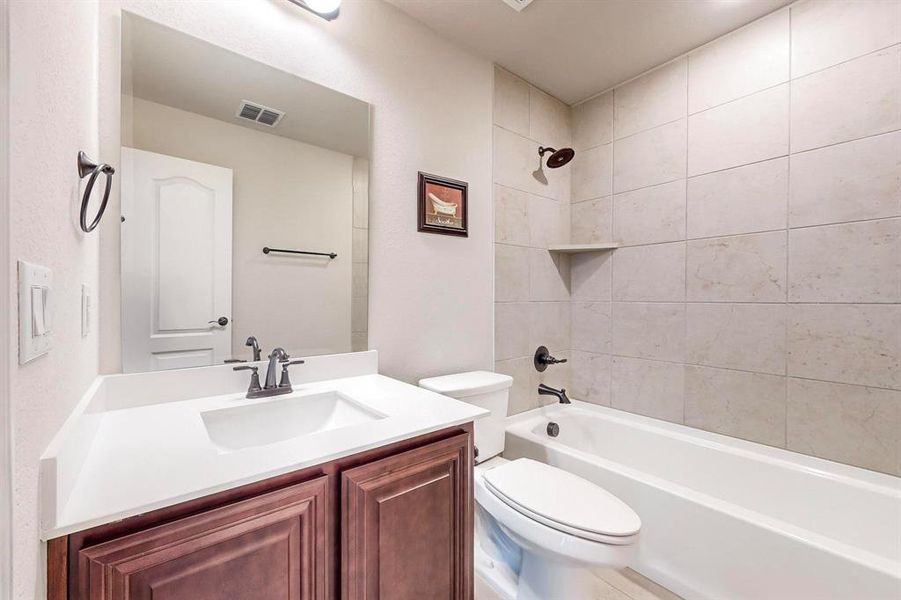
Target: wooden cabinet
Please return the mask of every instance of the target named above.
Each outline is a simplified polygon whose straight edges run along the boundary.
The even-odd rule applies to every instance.
[[[467,435],[459,435],[444,441],[367,464],[342,473],[342,599],[376,600],[471,599],[472,553],[472,481],[470,475],[472,462]]]
[[[94,600],[217,600],[227,598],[298,600],[325,600],[327,476],[129,535],[81,550],[78,554],[78,597]]]
[[[472,426],[466,424],[188,502],[51,540],[48,547],[48,600],[390,600],[425,599],[472,600],[473,581]]]

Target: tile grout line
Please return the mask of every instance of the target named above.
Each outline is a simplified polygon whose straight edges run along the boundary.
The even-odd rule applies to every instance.
[[[688,288],[688,189],[689,153],[691,129],[689,116],[690,85],[691,55],[687,55],[686,60],[686,82],[685,89],[686,111],[685,150],[684,228],[683,233],[684,244],[683,261],[683,311],[686,315],[683,325],[683,347],[687,358],[688,340],[689,334],[687,312]],[[687,370],[683,363],[682,417],[682,424],[685,424],[686,420],[687,380],[686,382]]]
[[[792,56],[793,52],[792,19],[795,8],[789,8],[788,13],[789,78],[788,85],[789,99],[787,128],[789,155],[787,166],[785,211],[785,314],[783,332],[784,362],[783,367],[786,378],[784,382],[783,397],[783,447],[788,448],[788,363],[790,350],[788,346],[788,309],[789,291],[791,284],[789,276],[790,268],[790,244],[791,179],[792,121],[793,106],[792,97]]]

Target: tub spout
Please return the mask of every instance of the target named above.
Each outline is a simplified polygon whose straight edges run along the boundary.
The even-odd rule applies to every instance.
[[[551,387],[541,383],[538,387],[538,391],[539,395],[551,395],[557,397],[560,403],[565,404],[570,404],[571,402],[569,398],[567,397],[565,388],[557,389]]]

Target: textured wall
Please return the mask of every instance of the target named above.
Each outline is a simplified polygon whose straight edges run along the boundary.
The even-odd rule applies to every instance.
[[[81,192],[75,166],[79,149],[98,159],[97,114],[97,4],[91,1],[77,2],[10,2],[10,106],[15,107],[10,119],[10,306],[17,307],[15,259],[24,259],[53,269],[53,348],[49,354],[20,367],[17,361],[17,311],[4,314],[13,333],[10,356],[14,446],[13,533],[13,599],[28,600],[43,596],[43,561],[38,522],[38,460],[45,447],[98,371],[97,325],[86,339],[81,336],[81,283],[97,289],[97,234],[83,235],[76,224]]]
[[[610,254],[581,255],[572,261],[572,395],[600,404],[889,473],[901,473],[901,157],[901,2],[798,2],[572,109],[577,155],[572,184],[572,242],[615,240],[624,246]]]
[[[556,169],[543,168],[538,177],[533,173],[539,166],[538,146],[569,147],[572,141],[569,106],[500,68],[495,69],[494,138],[495,260],[495,370],[514,377],[509,413],[513,414],[536,407],[549,397],[539,398],[535,389],[541,381],[556,387],[569,385],[569,365],[559,365],[539,375],[533,366],[532,356],[539,345],[545,345],[559,358],[567,358],[570,345],[570,262],[567,256],[548,253],[548,245],[568,243],[570,232],[570,185],[572,164]]]
[[[101,4],[101,144],[112,152],[118,143],[118,89],[118,23],[120,7],[373,104],[369,231],[369,347],[379,350],[382,372],[411,382],[430,375],[488,368],[492,365],[491,242],[491,65],[436,37],[434,33],[386,3],[360,0],[343,3],[341,18],[329,23],[283,1],[210,3],[126,0]],[[419,169],[470,182],[470,238],[422,234],[416,231],[416,188]],[[101,354],[103,372],[120,370],[110,349],[118,345],[118,238],[102,235],[101,263],[104,315]]]

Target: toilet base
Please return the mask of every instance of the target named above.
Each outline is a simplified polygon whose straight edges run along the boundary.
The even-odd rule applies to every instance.
[[[597,580],[590,567],[586,565],[553,561],[523,549],[523,560],[519,580],[517,600],[591,600],[596,590]]]

